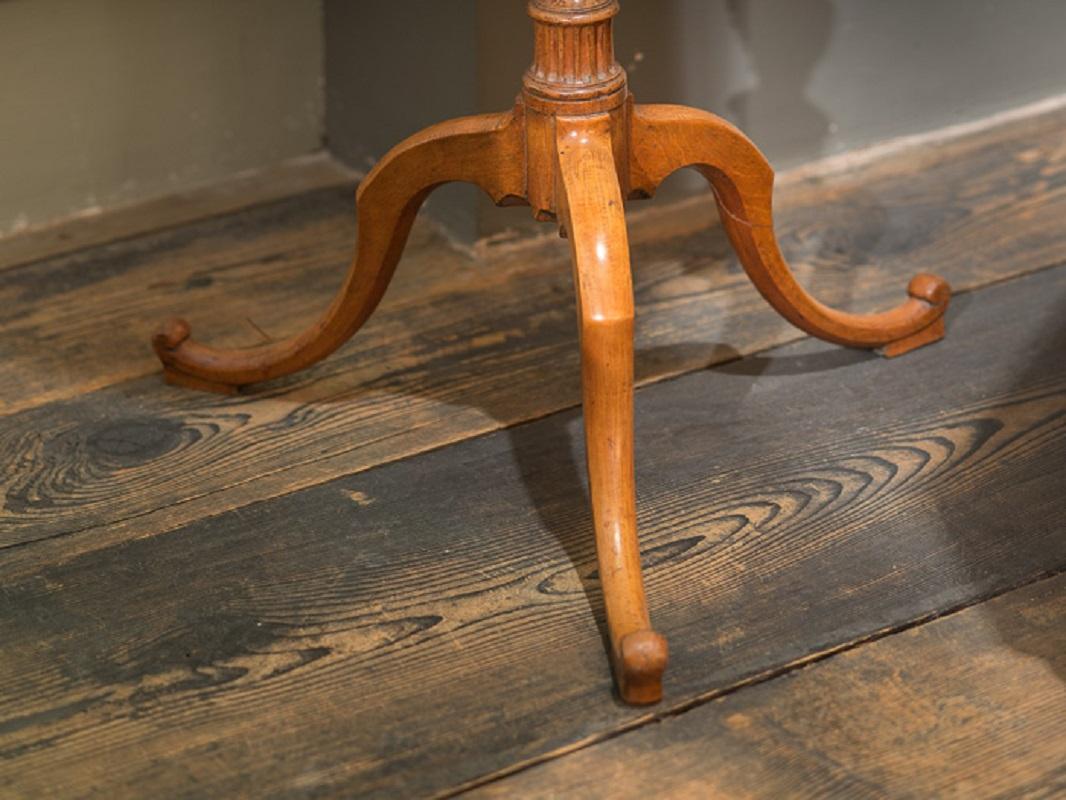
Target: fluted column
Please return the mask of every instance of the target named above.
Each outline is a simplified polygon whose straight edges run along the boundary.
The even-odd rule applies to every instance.
[[[527,104],[540,110],[562,113],[592,113],[617,107],[624,101],[625,73],[614,56],[612,20],[619,10],[618,0],[530,0],[528,12],[534,23],[534,62],[526,73],[524,85]]]

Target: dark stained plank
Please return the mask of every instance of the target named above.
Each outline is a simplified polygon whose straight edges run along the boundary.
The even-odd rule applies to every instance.
[[[0,547],[68,537],[34,556],[48,560],[175,528],[187,522],[576,405],[580,398],[570,267],[562,244],[543,242],[478,261],[446,247],[424,227],[378,315],[341,353],[313,369],[244,398],[226,400],[163,386],[156,374],[77,394],[136,372],[157,371],[145,341],[156,320],[169,311],[187,312],[200,334],[213,341],[253,343],[257,337],[246,317],[276,337],[319,310],[338,281],[350,242],[350,198],[342,192],[321,194],[76,256],[0,273],[0,388],[12,403],[54,401],[0,420],[4,507],[0,521]],[[846,307],[886,306],[899,300],[909,275],[919,269],[942,271],[958,288],[978,286],[1066,260],[1065,152],[1061,135],[1064,111],[872,162],[850,173],[807,174],[781,191],[783,247],[822,298]],[[647,383],[795,339],[796,332],[768,308],[736,266],[718,227],[690,232],[709,212],[707,200],[651,213],[636,229],[639,377]]]
[[[1051,798],[1066,795],[1066,576],[1061,575],[1015,591],[947,617],[880,640],[645,727],[462,795],[471,798],[783,798],[1014,798]]]
[[[116,795],[151,785],[157,794],[407,796],[440,792],[615,732],[696,700],[1066,568],[1064,436],[1066,425],[1066,269],[1059,268],[970,294],[953,312],[949,339],[891,362],[809,341],[646,388],[637,394],[637,440],[640,519],[653,620],[673,645],[664,705],[651,712],[626,708],[611,697],[582,467],[580,416],[571,411],[196,522],[171,532],[121,543],[50,563],[9,559],[0,565],[0,788],[23,795]]]

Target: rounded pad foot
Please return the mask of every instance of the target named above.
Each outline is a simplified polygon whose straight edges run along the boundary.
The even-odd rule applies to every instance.
[[[627,703],[635,705],[646,705],[658,702],[662,696],[662,677],[668,662],[668,647],[665,638],[652,630],[643,630],[626,635],[621,641],[618,668],[618,678],[621,697]]]

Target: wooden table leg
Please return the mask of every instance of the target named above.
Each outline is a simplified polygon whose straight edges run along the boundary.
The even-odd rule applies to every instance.
[[[627,703],[642,704],[658,702],[662,694],[661,678],[669,656],[665,639],[651,629],[642,580],[635,502],[633,436],[633,339],[634,311],[629,251],[622,198],[611,139],[611,120],[608,115],[556,120],[559,217],[571,241],[581,340],[584,415],[589,482],[599,566],[612,648],[612,660],[620,694]]]
[[[409,138],[389,152],[362,182],[357,193],[358,243],[345,283],[324,313],[302,332],[281,341],[244,349],[220,349],[190,339],[190,326],[183,319],[168,320],[153,339],[153,346],[164,365],[166,380],[189,387],[231,393],[242,386],[298,371],[326,357],[353,335],[373,312],[386,291],[418,210],[431,190],[444,183],[461,180],[481,186],[498,204],[524,194],[524,131],[521,120],[512,112],[459,119],[437,125]]]
[[[810,334],[834,343],[863,348],[881,348],[886,355],[895,356],[943,337],[943,318],[950,299],[950,287],[941,277],[925,274],[914,276],[908,287],[908,299],[894,309],[874,314],[851,314],[824,306],[803,289],[780,253],[774,233],[772,211],[773,171],[761,153],[744,134],[723,119],[703,111],[672,105],[637,105],[631,116],[631,178],[634,191],[650,196],[665,177],[680,168],[690,166],[701,172],[712,185],[723,225],[747,273],[766,300],[791,323]]]

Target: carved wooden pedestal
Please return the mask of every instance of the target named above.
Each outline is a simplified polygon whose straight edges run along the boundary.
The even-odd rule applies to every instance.
[[[667,662],[667,642],[651,628],[642,581],[635,512],[633,445],[633,299],[623,200],[650,197],[667,175],[682,167],[693,166],[710,182],[724,227],[745,269],[766,300],[786,319],[809,334],[843,345],[879,349],[891,357],[941,338],[950,289],[941,278],[920,274],[910,281],[907,300],[890,311],[866,316],[828,309],[804,291],[781,256],[772,227],[772,170],[757,148],[732,125],[708,113],[678,106],[634,104],[613,51],[612,20],[618,11],[618,0],[532,0],[528,8],[535,30],[535,57],[514,110],[501,114],[476,116],[438,124],[408,139],[385,156],[358,188],[358,247],[344,286],[319,320],[293,338],[243,350],[221,350],[192,340],[187,322],[171,319],[153,339],[168,381],[190,387],[225,392],[302,369],[330,354],[362,326],[384,294],[420,205],[435,187],[454,180],[478,184],[499,204],[529,204],[538,220],[557,222],[571,242],[579,314],[589,479],[601,579],[611,638],[612,662],[621,697],[632,704],[653,703],[661,698],[661,678]]]

